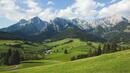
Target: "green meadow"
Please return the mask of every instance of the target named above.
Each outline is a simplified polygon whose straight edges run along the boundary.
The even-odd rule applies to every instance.
[[[15,70],[2,72],[0,73],[130,73],[130,50],[126,50],[126,51],[117,52],[117,53],[108,54],[104,54],[100,56],[84,59],[79,60],[75,61],[71,61],[57,64],[42,66],[33,67],[22,69]]]
[[[93,50],[97,49],[100,44],[101,48],[103,45],[103,44],[98,42],[82,41],[78,39],[73,39],[69,38],[61,40],[52,42],[37,42],[39,43],[33,42],[28,42],[16,40],[0,40],[0,52],[7,52],[9,48],[21,50],[26,53],[27,53],[31,54],[26,56],[28,56],[35,55],[40,53],[40,57],[42,53],[43,55],[43,51],[47,49],[52,51],[48,54],[44,54],[44,57],[36,60],[34,59],[28,59],[21,62],[21,64],[8,66],[6,65],[1,65],[0,68],[0,73],[130,73],[130,50],[126,50],[113,53],[105,54],[103,54],[99,56],[97,56],[71,61],[71,59],[73,56],[77,56],[83,54],[87,54],[91,48],[91,50]],[[123,44],[121,43],[118,45],[129,48],[129,44]],[[18,45],[16,44],[20,44],[20,48],[13,47],[12,45]],[[65,50],[67,50],[67,54],[65,54]]]

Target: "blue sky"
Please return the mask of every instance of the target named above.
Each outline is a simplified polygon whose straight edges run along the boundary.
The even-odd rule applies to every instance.
[[[74,0],[49,0],[54,3],[54,5],[49,4],[51,5],[47,5],[48,1],[48,0],[37,0],[41,6],[46,7],[51,6],[55,9],[63,9],[67,7],[68,6],[72,5],[74,2]],[[42,4],[46,3],[45,4],[45,5]]]
[[[54,19],[56,17],[60,17],[72,19],[73,18],[79,18],[100,17],[105,17],[115,15],[122,15],[128,17],[130,12],[130,0],[0,0],[0,28],[3,28],[11,25],[15,23],[21,19],[27,19],[27,20],[35,16],[39,16],[41,19],[49,21],[50,19]]]
[[[76,0],[33,0],[39,4],[39,6],[44,8],[45,7],[53,7],[55,9],[63,9],[67,7],[68,6],[72,5],[75,1]],[[26,9],[27,8],[28,8],[24,2],[23,0],[16,0],[16,4],[17,4],[21,7]],[[53,2],[55,4],[52,4],[48,5],[48,2]]]

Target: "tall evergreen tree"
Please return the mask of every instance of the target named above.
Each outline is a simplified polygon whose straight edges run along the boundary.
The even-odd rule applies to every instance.
[[[15,64],[19,64],[20,62],[20,54],[18,50],[16,50],[14,55],[15,63]]]
[[[7,53],[6,52],[6,57],[4,61],[5,63],[3,64],[10,65],[15,65],[20,63],[21,59],[20,58],[20,54],[18,50],[9,49]]]
[[[115,43],[111,43],[111,52],[113,52],[117,51],[117,44]]]
[[[97,55],[101,55],[102,53],[101,45],[99,45],[97,51]]]
[[[5,62],[6,65],[9,65],[10,59],[11,53],[12,55],[12,50],[10,48],[6,54],[6,57],[4,62]]]
[[[108,43],[104,44],[103,49],[103,53],[109,53],[110,51],[110,45],[111,44]]]

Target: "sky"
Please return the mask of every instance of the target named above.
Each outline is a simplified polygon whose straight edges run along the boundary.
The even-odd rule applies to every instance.
[[[40,17],[43,21],[44,20],[48,21],[55,18],[56,17],[61,17],[70,19],[77,18],[85,19],[90,18],[104,17],[116,15],[121,15],[127,17],[129,17],[130,15],[130,0],[0,0],[0,28],[8,27],[9,26],[19,21],[20,19],[24,19],[28,20],[36,16]]]

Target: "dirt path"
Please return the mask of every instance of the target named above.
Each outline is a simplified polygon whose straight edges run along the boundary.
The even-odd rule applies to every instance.
[[[4,71],[15,70],[19,68],[18,64],[17,66],[16,64],[15,67],[10,68],[0,69],[0,71]]]

